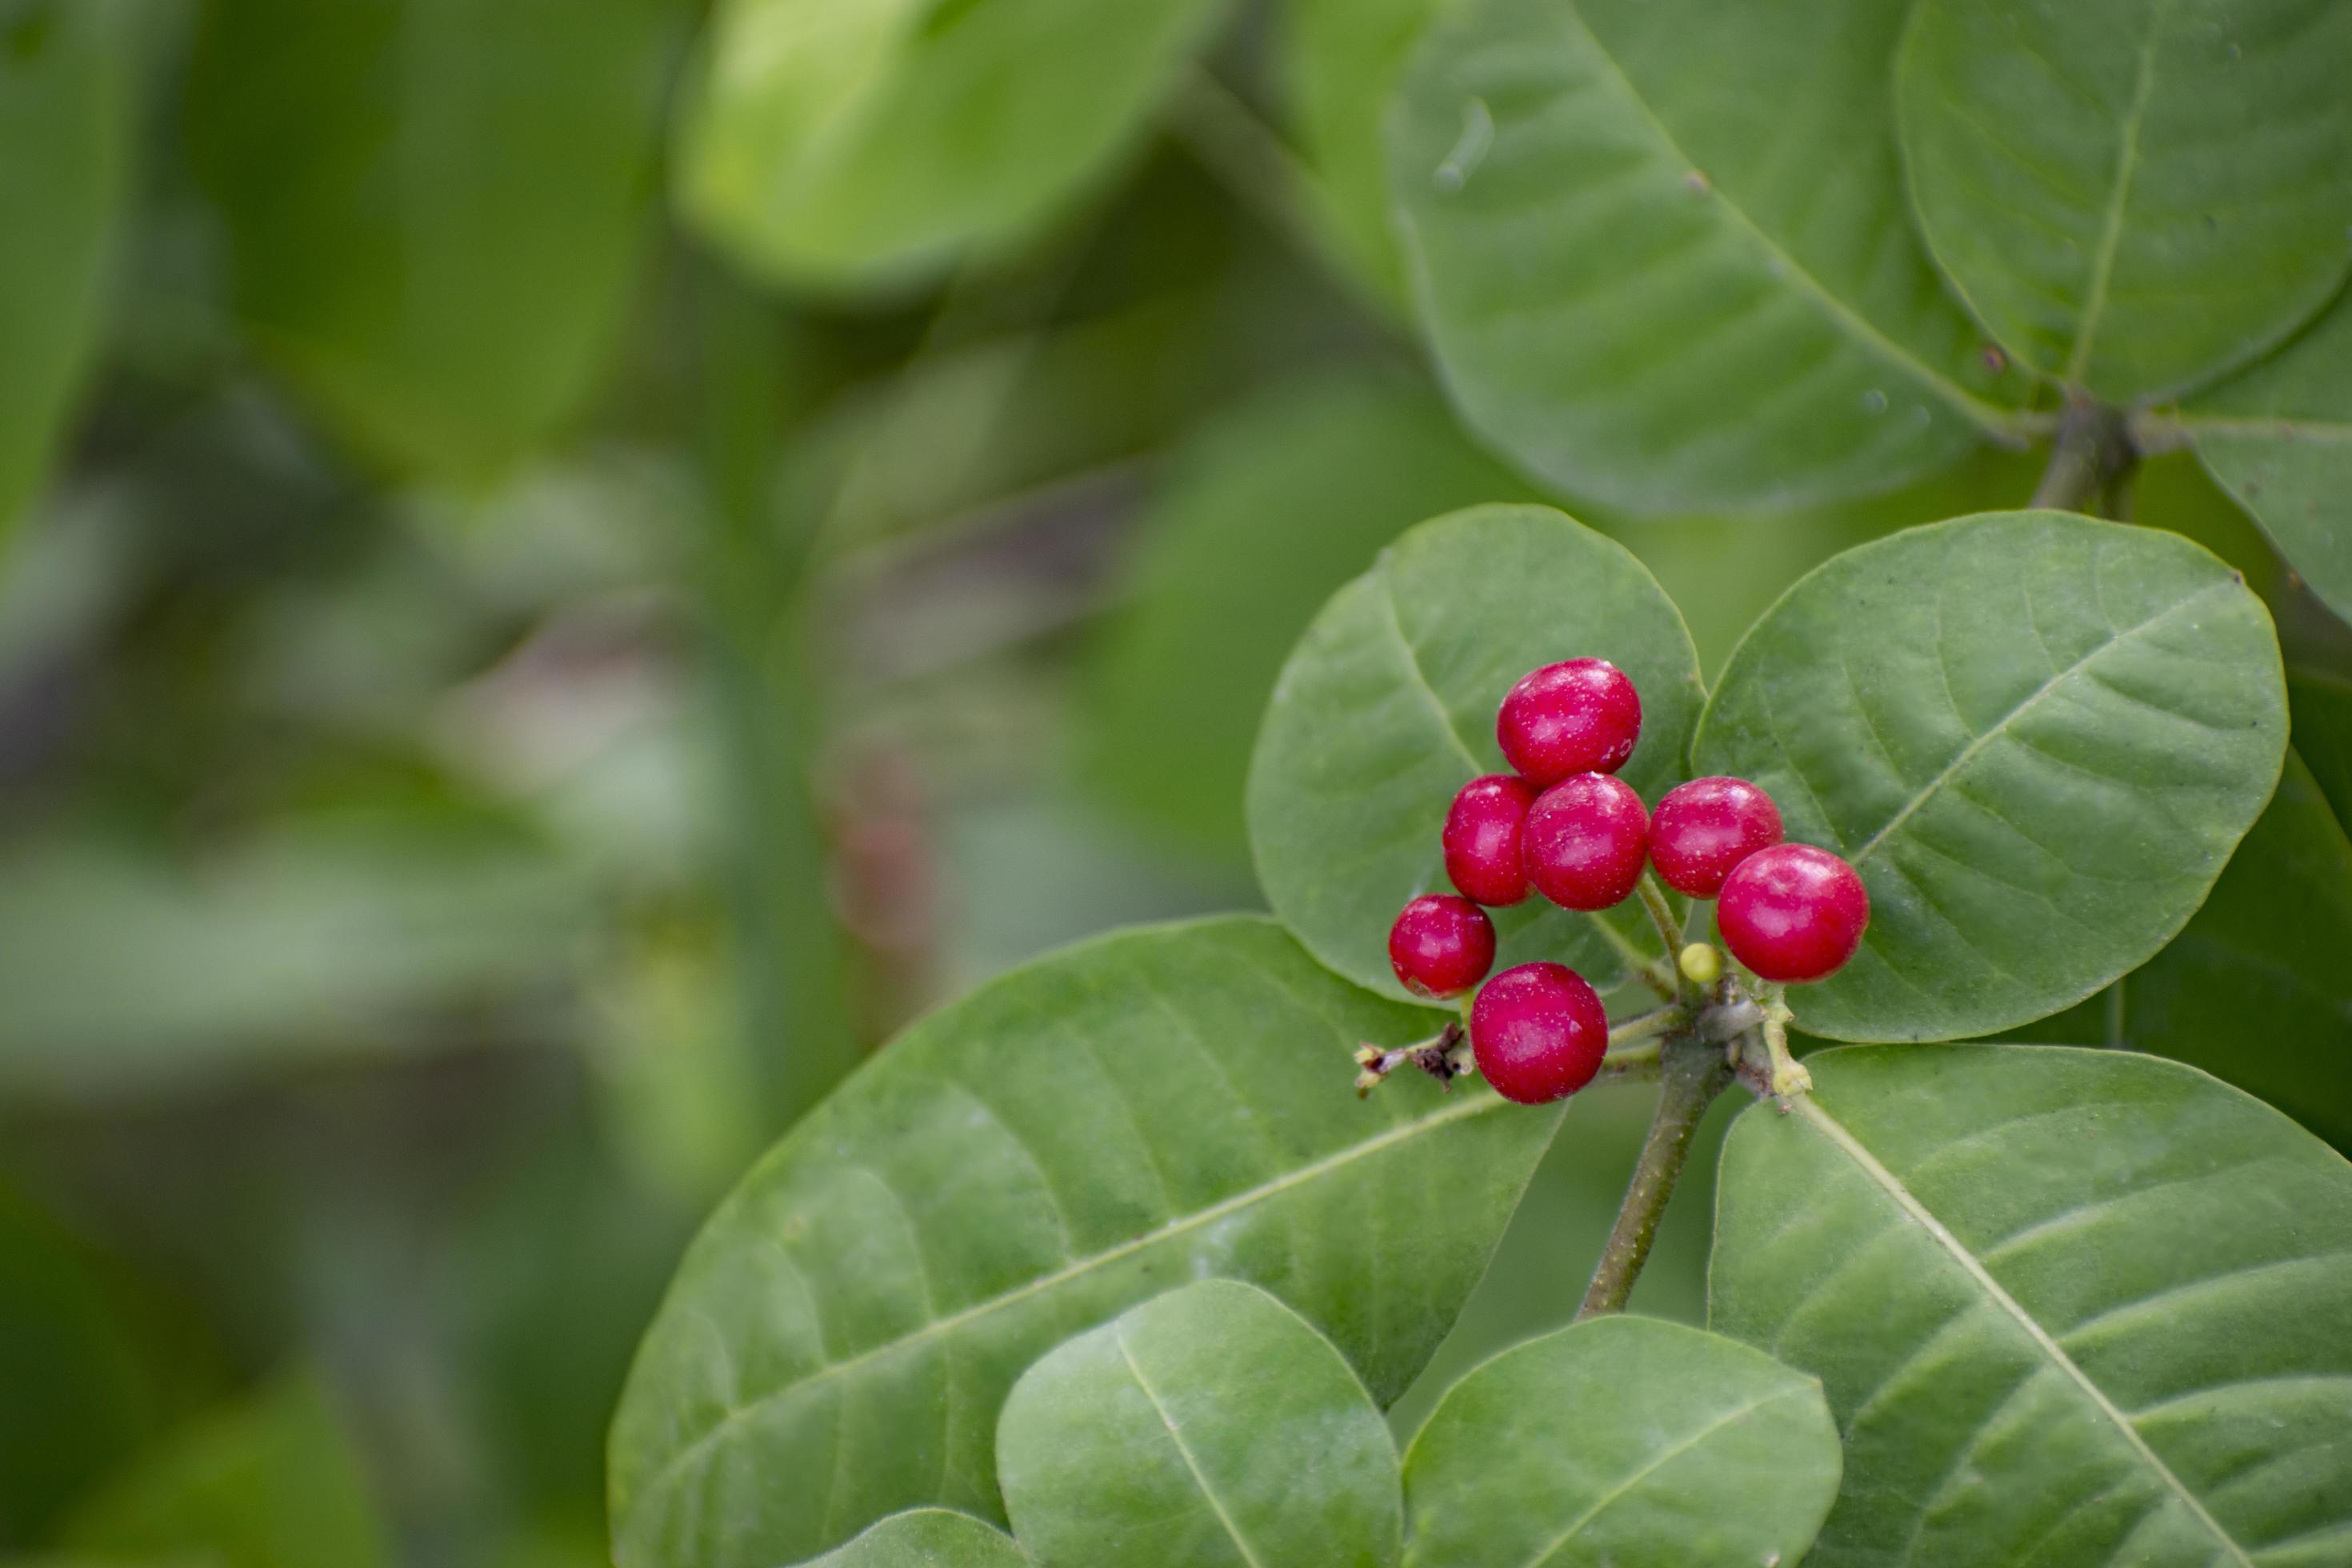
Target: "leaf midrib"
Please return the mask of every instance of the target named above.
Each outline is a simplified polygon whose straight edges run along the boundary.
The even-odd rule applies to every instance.
[[[697,1438],[677,1451],[648,1479],[628,1508],[637,1514],[738,1426],[770,1405],[864,1368],[1140,1252],[1217,1221],[1420,1135],[1505,1108],[1507,1101],[1486,1092],[1382,1132],[1107,1249],[1070,1262],[1014,1289],[941,1318],[855,1355],[823,1365],[814,1372],[736,1406]]]
[[[1112,1324],[1112,1338],[1138,1386],[1153,1407],[1194,1483],[1250,1568],[1265,1568],[1262,1563],[1211,1485],[1166,1405],[1147,1377],[1129,1347],[1120,1324]]]
[[[2119,247],[2125,213],[2137,166],[2139,140],[2153,84],[2155,54],[2171,0],[2153,0],[2139,55],[2133,98],[2127,110],[2108,201],[2103,215],[2101,234],[2078,334],[2062,374],[2064,380],[2080,385],[2101,316],[2105,307],[2116,255]]]
[[[1997,1307],[2009,1316],[2053,1367],[2068,1378],[2111,1424],[2151,1472],[2173,1493],[2242,1568],[2254,1568],[2247,1552],[2217,1521],[2200,1500],[2151,1447],[2129,1419],[1951,1231],[1913,1193],[1811,1094],[1795,1097],[1791,1102],[1797,1113],[1849,1159],[1911,1219],[1927,1232]]]
[[[1726,215],[1780,266],[1780,277],[1801,289],[1857,344],[1894,367],[1916,377],[1939,398],[1991,436],[2020,443],[2026,437],[2026,423],[2017,414],[1980,398],[1948,377],[1890,336],[1835,294],[1719,187],[1709,186],[1716,208]],[[1660,145],[1684,168],[1696,170],[1699,165],[1682,146],[1615,57],[1601,41],[1574,3],[1560,7],[1589,44],[1594,57],[1605,66]]]
[[[1725,1429],[1773,1402],[1811,1393],[1812,1385],[1802,1384],[1768,1393],[1722,1415],[1691,1436],[1661,1451],[1601,1497],[1527,1562],[1523,1568],[1547,1568],[1564,1547],[1569,1546],[1584,1529],[1637,1486],[1672,1460],[1695,1448]]]
[[[1901,808],[1847,858],[1858,868],[1913,815],[1937,794],[1988,746],[2001,737],[2028,711],[2113,650],[2132,642],[2168,618],[2213,595],[2239,585],[2233,577],[2215,581],[2130,627],[2120,630],[2077,658],[2073,664],[2053,673],[2047,679],[1964,746],[1937,774],[1915,792]]]

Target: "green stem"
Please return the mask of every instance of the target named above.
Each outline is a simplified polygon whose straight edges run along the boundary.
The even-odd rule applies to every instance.
[[[1672,970],[1677,996],[1686,1004],[1695,998],[1694,990],[1680,972],[1677,958],[1682,943],[1682,931],[1663,889],[1654,872],[1644,869],[1637,885],[1639,898],[1660,937],[1667,966]]]
[[[1599,933],[1619,952],[1633,976],[1643,982],[1663,1000],[1671,1003],[1679,1000],[1671,952],[1664,967],[1655,963],[1601,913],[1588,915]]]
[[[2034,507],[2073,510],[2088,515],[2126,519],[2131,509],[2131,482],[2139,458],[2125,417],[2118,410],[2085,398],[2076,398],[2062,414],[2053,454],[2030,503]]]
[[[1700,1047],[1680,1046],[1662,1053],[1663,1085],[1659,1103],[1620,1211],[1578,1314],[1580,1319],[1622,1310],[1652,1247],[1661,1219],[1685,1166],[1695,1133],[1708,1106],[1732,1079],[1718,1052]]]
[[[702,482],[702,549],[697,589],[704,632],[704,653],[722,740],[726,798],[724,866],[744,1040],[757,1076],[764,1125],[780,1131],[815,1100],[857,1060],[845,993],[845,944],[824,895],[824,847],[808,766],[814,703],[797,632],[811,519],[779,517],[771,496],[785,402],[777,318],[715,264],[703,264],[693,277],[698,327],[698,446]]]
[[[1608,1036],[1608,1048],[1613,1052],[1620,1047],[1656,1038],[1673,1032],[1690,1020],[1691,1016],[1687,1009],[1677,1005],[1662,1007],[1613,1025]]]

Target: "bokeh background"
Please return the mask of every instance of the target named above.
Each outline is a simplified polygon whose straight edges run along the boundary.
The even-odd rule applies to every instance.
[[[1191,34],[1079,172],[983,237],[863,270],[781,264],[680,176],[709,20],[691,0],[0,0],[0,1558],[282,1568],[584,1568],[604,1562],[602,1434],[635,1340],[696,1221],[760,1149],[909,1017],[1032,954],[1118,923],[1255,905],[1240,791],[1258,711],[1286,648],[1318,603],[1409,523],[1459,506],[1537,493],[1461,436],[1407,329],[1361,101],[1334,97],[1300,37],[1344,23],[1393,50],[1430,4],[1337,0],[1201,6]],[[2032,463],[1993,456],[1922,489],[1794,515],[1629,520],[1550,496],[1635,550],[1683,606],[1711,672],[1758,610],[1827,553],[1902,525],[2024,500]],[[1580,1102],[1460,1331],[1396,1419],[1486,1351],[1569,1316],[1621,1190],[1649,1091],[1615,1087]],[[2273,601],[2294,656],[2343,660],[2345,640],[2185,458],[2147,470],[2139,512],[2221,550]],[[1677,1201],[1635,1305],[1695,1321],[1704,1307],[1705,1173]],[[919,6],[943,37],[975,5]]]

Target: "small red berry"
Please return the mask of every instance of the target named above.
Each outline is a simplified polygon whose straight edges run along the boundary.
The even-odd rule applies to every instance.
[[[1465,898],[1433,893],[1418,897],[1406,903],[1391,929],[1388,950],[1398,981],[1416,994],[1435,999],[1452,997],[1468,990],[1486,974],[1495,957],[1496,937],[1492,923],[1483,910]]]
[[[1724,883],[1717,910],[1718,925],[1727,946],[1738,960],[1769,982],[1810,982],[1825,978],[1843,966],[1857,949],[1871,915],[1866,888],[1853,868],[1837,855],[1808,845],[1792,843],[1764,848],[1744,860]]]
[[[1776,806],[1765,790],[1743,779],[1718,776],[1696,779],[1674,788],[1661,800],[1651,820],[1650,854],[1659,875],[1670,887],[1695,898],[1715,898],[1732,870],[1750,855],[1781,841],[1784,826]]]
[[[1599,1071],[1606,1048],[1609,1028],[1605,1009],[1591,984],[1573,970],[1554,963],[1535,963],[1510,968],[1486,985],[1473,1004],[1470,1033],[1478,1070],[1504,1098],[1521,1104],[1542,1104],[1571,1094],[1590,1083]]]
[[[1602,658],[1582,658],[1541,667],[1522,678],[1507,693],[1498,711],[1496,732],[1504,755],[1516,770],[1540,789],[1581,772],[1613,773],[1633,755],[1643,717],[1634,684],[1618,668]]]
[[[1611,908],[1632,894],[1643,872],[1647,850],[1648,816],[1637,793],[1622,781],[1601,773],[1582,773],[1566,779],[1544,793],[1530,809],[1523,831],[1524,863],[1528,879],[1548,900],[1571,910],[1591,911]]]
[[[1458,793],[1450,807],[1443,833],[1444,865],[1451,882],[1465,896],[1489,907],[1505,907],[1525,900],[1529,891],[1522,858],[1522,826],[1538,792],[1518,775],[1497,773],[1474,779]]]

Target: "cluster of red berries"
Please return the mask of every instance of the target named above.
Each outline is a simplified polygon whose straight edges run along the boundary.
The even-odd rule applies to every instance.
[[[1633,895],[1647,866],[1686,896],[1717,900],[1717,928],[1733,955],[1764,981],[1816,982],[1839,970],[1855,952],[1869,917],[1868,894],[1854,869],[1834,853],[1783,840],[1781,817],[1767,792],[1744,779],[1702,777],[1669,791],[1651,815],[1633,788],[1613,775],[1633,753],[1643,716],[1634,684],[1609,661],[1583,658],[1541,667],[1518,681],[1502,701],[1496,726],[1500,748],[1516,773],[1475,778],[1455,795],[1442,832],[1445,872],[1461,895],[1426,894],[1407,903],[1389,934],[1391,966],[1405,987],[1428,998],[1455,997],[1484,980],[1495,959],[1496,933],[1484,907],[1515,906],[1534,892],[1568,910],[1598,912]],[[1525,1104],[1553,1100],[1584,1087],[1599,1072],[1610,1026],[1594,988],[1565,964],[1537,962],[1509,969],[1484,986],[1473,1005],[1469,1036],[1478,1069],[1505,1097]]]

